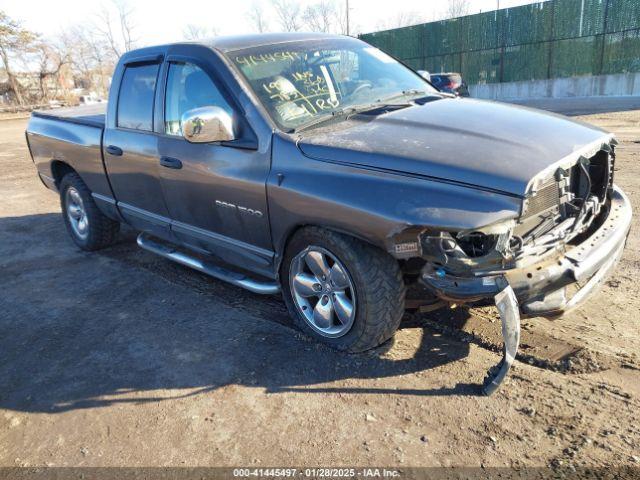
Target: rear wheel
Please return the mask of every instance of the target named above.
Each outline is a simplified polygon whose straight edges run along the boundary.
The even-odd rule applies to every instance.
[[[290,313],[299,327],[308,334],[336,349],[357,352],[376,347],[393,336],[403,315],[405,289],[398,263],[385,252],[354,238],[316,227],[308,227],[296,233],[288,245],[282,267],[281,275],[285,300]]]
[[[70,172],[64,176],[60,183],[60,194],[63,217],[68,232],[75,244],[84,250],[91,251],[100,249],[112,244],[116,237],[120,227],[120,223],[107,217],[99,210],[92,197],[89,189],[76,172]]]

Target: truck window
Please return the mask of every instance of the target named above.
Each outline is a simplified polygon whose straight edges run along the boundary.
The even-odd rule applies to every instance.
[[[180,120],[182,116],[186,111],[196,108],[207,106],[216,106],[222,108],[231,115],[233,110],[226,101],[217,87],[206,73],[195,65],[187,63],[170,63],[168,75],[165,104],[165,133],[171,135],[182,135]]]
[[[159,68],[159,64],[146,64],[127,67],[124,73],[120,88],[117,110],[117,127],[148,131],[153,131],[153,114],[154,96],[157,76]]]
[[[437,93],[433,87],[411,70],[380,50],[353,38],[332,39],[281,43],[259,46],[228,52],[228,57],[245,77],[253,91],[279,126],[288,130],[303,126],[321,117],[328,117],[334,113],[350,107],[358,107],[400,99],[404,96],[404,92],[413,92],[422,96]]]

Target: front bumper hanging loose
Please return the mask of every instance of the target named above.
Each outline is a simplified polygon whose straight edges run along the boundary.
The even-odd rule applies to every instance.
[[[520,339],[520,315],[518,303],[514,292],[511,286],[507,283],[505,287],[495,296],[495,303],[500,315],[503,340],[503,357],[499,364],[490,369],[485,378],[482,390],[484,394],[488,396],[494,393],[507,376],[508,372],[516,357]]]
[[[440,299],[452,303],[463,304],[493,298],[501,316],[504,356],[501,362],[490,370],[483,386],[483,392],[487,395],[493,394],[504,379],[516,356],[520,334],[520,317],[544,317],[553,318],[563,314],[581,304],[600,286],[615,267],[623,253],[632,220],[632,213],[630,201],[621,189],[614,185],[607,217],[600,226],[579,244],[567,246],[566,250],[542,260],[517,268],[475,276],[460,276],[435,270],[428,263],[421,273],[421,282]]]

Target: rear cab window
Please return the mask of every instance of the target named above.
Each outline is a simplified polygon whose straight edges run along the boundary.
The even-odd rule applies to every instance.
[[[152,64],[132,65],[125,68],[119,91],[117,110],[117,127],[138,130],[149,131],[153,131],[153,113],[155,90],[160,65],[157,62]]]

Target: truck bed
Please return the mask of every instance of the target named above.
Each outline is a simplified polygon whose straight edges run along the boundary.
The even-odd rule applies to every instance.
[[[104,128],[107,104],[107,102],[101,103],[49,110],[33,111],[32,115],[37,117],[49,119],[58,120],[95,127]]]
[[[57,183],[60,179],[60,172],[56,170],[56,165],[61,162],[69,166],[80,175],[93,194],[113,202],[113,196],[107,178],[102,155],[102,136],[105,125],[106,102],[69,108],[33,112],[27,128],[27,140],[34,163],[42,180],[48,188],[57,190]]]

